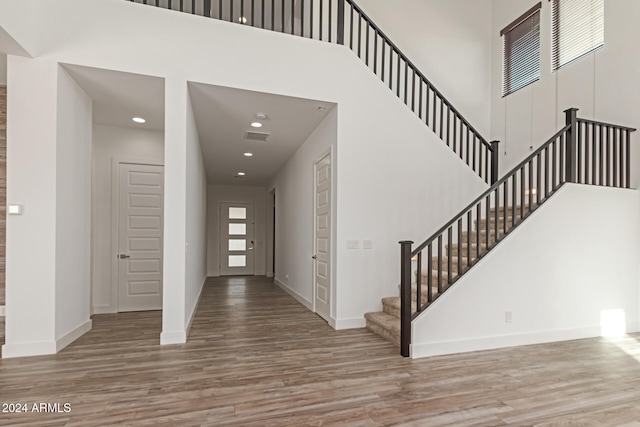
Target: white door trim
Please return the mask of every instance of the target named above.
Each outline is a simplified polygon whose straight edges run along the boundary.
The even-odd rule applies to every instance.
[[[330,272],[329,276],[330,282],[329,315],[328,324],[335,328],[335,319],[336,283],[335,277],[336,265],[336,186],[335,159],[332,146],[319,155],[314,162],[312,170],[313,176],[313,205],[312,216],[313,214],[312,244],[311,253],[315,255],[316,249],[316,228],[317,224],[316,207],[317,173],[317,166],[319,162],[328,156],[330,165],[331,189],[330,202],[331,204],[330,223]],[[312,309],[314,313],[317,313],[316,304],[316,294],[317,292],[315,283],[317,263],[312,260]]]
[[[120,164],[135,164],[153,166],[164,166],[164,162],[160,159],[144,159],[131,157],[113,157],[111,163],[111,248],[110,252],[111,256],[111,267],[110,265],[111,279],[110,300],[113,314],[118,312],[119,289],[118,274],[119,263],[116,257],[118,253],[118,235],[119,225],[118,221],[119,213],[119,170]]]

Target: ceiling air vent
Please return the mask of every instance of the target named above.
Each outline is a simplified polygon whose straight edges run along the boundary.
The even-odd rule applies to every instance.
[[[270,134],[266,133],[254,132],[250,131],[246,131],[244,135],[244,139],[248,140],[266,142],[270,136]]]

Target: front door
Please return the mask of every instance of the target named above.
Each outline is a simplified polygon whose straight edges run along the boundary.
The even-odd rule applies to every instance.
[[[220,216],[220,274],[224,276],[235,275],[254,275],[254,254],[255,250],[254,231],[255,226],[254,221],[254,205],[249,203],[226,203],[221,203]]]
[[[118,312],[132,311],[157,310],[162,309],[163,243],[163,166],[120,163],[119,170],[118,258]]]
[[[331,158],[329,154],[314,165],[315,179],[315,192],[314,215],[315,219],[314,236],[314,298],[315,312],[329,322],[330,318],[331,278],[331,255],[330,251],[331,237]]]

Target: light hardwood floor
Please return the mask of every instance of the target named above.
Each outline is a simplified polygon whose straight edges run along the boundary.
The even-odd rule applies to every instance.
[[[397,348],[365,329],[336,331],[265,278],[208,279],[186,346],[158,346],[162,314],[154,312],[94,316],[93,330],[55,356],[0,360],[0,402],[17,403],[70,403],[70,413],[0,413],[0,425],[23,426],[89,426],[112,425],[151,426],[408,426],[495,426],[504,425],[615,426],[640,421],[640,335],[634,335],[612,342],[600,338],[416,360],[399,357]]]

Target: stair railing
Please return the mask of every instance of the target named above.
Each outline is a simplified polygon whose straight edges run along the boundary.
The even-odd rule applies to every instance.
[[[133,2],[151,5],[254,27],[348,46],[383,83],[399,98],[475,172],[489,184],[498,181],[498,141],[488,142],[462,115],[372,20],[362,10],[353,0],[127,0]]]
[[[411,333],[412,320],[451,287],[501,241],[563,186],[566,182],[624,188],[630,188],[630,144],[631,134],[636,129],[578,118],[576,108],[565,110],[566,125],[545,143],[499,180],[423,243],[412,250],[413,241],[401,241],[401,354],[406,357],[410,355]],[[412,282],[415,269],[415,291]],[[422,272],[426,260],[426,275]]]

